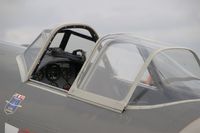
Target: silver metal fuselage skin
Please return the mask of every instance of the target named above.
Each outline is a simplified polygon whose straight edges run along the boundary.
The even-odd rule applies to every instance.
[[[66,92],[62,92],[63,96],[31,86],[27,82],[22,84],[18,67],[16,60],[16,56],[24,51],[26,49],[8,45],[0,44],[0,133],[5,133],[5,122],[20,129],[28,129],[32,132],[37,133],[105,133],[149,133],[171,133],[180,132],[185,127],[200,116],[200,102],[195,102],[185,103],[158,108],[150,109],[139,109],[135,110],[127,109],[122,113],[118,113],[71,98],[67,96]],[[4,108],[6,104],[6,100],[9,100],[15,92],[26,96],[26,99],[21,103],[22,107],[17,110],[13,115],[5,115]]]

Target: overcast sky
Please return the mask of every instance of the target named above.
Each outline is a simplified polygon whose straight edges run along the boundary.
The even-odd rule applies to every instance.
[[[44,29],[51,28],[59,23],[81,22],[92,26],[101,36],[109,33],[120,32],[132,32],[137,35],[157,40],[171,43],[179,45],[186,45],[200,51],[200,0],[0,0],[0,40],[18,43],[18,44],[31,43],[38,34]]]

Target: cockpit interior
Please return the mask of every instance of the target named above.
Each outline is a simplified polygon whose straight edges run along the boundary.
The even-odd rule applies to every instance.
[[[98,40],[98,36],[95,31],[94,31],[88,27],[84,26],[79,26],[75,27],[70,27],[64,28],[58,31],[54,36],[43,55],[35,70],[32,75],[32,79],[39,81],[46,84],[60,88],[61,88],[68,91],[83,65],[84,63],[95,46],[96,41]]]

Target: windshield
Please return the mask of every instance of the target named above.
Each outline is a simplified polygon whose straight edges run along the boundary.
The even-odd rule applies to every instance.
[[[171,50],[167,50],[163,51],[156,55],[149,65],[147,71],[150,73],[148,77],[146,75],[146,79],[145,83],[143,78],[140,83],[143,83],[143,87],[142,84],[141,84],[137,86],[131,99],[130,104],[137,105],[153,105],[157,104],[173,102],[177,101],[186,100],[196,99],[200,98],[200,67],[198,63],[197,57],[190,51],[185,49],[169,49]]]
[[[43,44],[47,41],[50,31],[48,30],[46,30],[40,34],[30,46],[24,53],[24,57],[26,64],[27,69],[29,72],[30,68],[38,55],[38,54],[43,46],[45,45]]]

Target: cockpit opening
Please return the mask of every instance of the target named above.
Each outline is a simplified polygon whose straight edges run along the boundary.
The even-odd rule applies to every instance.
[[[46,84],[60,88],[61,88],[68,91],[73,83],[84,63],[91,53],[91,52],[95,46],[95,44],[98,38],[98,35],[91,29],[87,27],[71,27],[67,28],[64,28],[60,30],[55,34],[48,47],[44,53],[41,59],[33,73],[31,79],[39,81]]]

